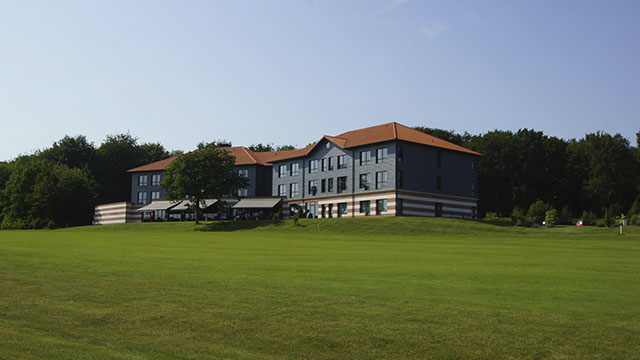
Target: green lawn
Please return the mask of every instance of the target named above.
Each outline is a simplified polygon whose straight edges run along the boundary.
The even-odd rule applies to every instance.
[[[609,359],[640,358],[640,228],[628,228],[626,236],[617,236],[617,229],[563,227],[548,229],[502,227],[474,222],[442,219],[373,218],[306,220],[296,226],[291,222],[214,224],[196,229],[192,223],[146,224],[89,227],[50,231],[0,231],[0,359],[339,359],[512,358]]]

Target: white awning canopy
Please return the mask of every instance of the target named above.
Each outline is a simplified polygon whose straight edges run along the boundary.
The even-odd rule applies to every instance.
[[[234,209],[272,209],[283,200],[279,198],[247,198],[245,199],[241,199],[238,203],[233,206]]]
[[[188,210],[187,206],[190,204],[189,200],[184,200],[176,206],[171,209],[171,211],[183,211]],[[205,204],[203,208],[207,208],[215,204],[220,200],[216,199],[205,199],[204,202]]]
[[[136,210],[138,212],[143,212],[159,210],[168,210],[174,207],[180,203],[163,200],[156,200],[154,201],[153,201],[149,204],[143,207]]]

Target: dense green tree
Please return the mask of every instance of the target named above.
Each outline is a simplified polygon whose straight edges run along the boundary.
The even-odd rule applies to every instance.
[[[605,209],[613,205],[615,209],[628,209],[637,195],[638,188],[637,163],[629,146],[629,141],[619,134],[614,135],[598,132],[587,135],[583,139],[569,143],[567,167],[570,171],[573,185],[578,188],[580,193],[579,198],[582,203],[578,205],[583,209],[592,210],[602,216]]]
[[[270,152],[275,151],[273,144],[267,144],[257,143],[259,144],[254,144],[250,146],[249,145],[249,149],[255,152]]]
[[[179,156],[165,169],[164,178],[160,185],[166,190],[166,196],[168,200],[180,200],[188,198],[190,207],[195,211],[196,224],[199,222],[205,199],[219,198],[235,193],[240,188],[246,187],[248,183],[246,178],[237,174],[234,168],[236,158],[223,148],[218,147],[213,143],[206,145],[202,144],[194,151]]]
[[[517,132],[495,130],[482,135],[472,137],[468,145],[472,149],[484,154],[479,161],[478,167],[480,206],[480,212],[493,211],[506,215],[516,206],[526,208],[534,201],[539,198],[556,205],[566,199],[569,185],[567,181],[564,167],[566,143],[560,139],[546,136],[541,132],[526,129],[522,129]]]
[[[40,158],[35,157],[21,159],[14,162],[11,173],[2,191],[2,228],[29,228],[60,227],[91,224],[93,211],[96,201],[96,195],[93,182],[86,167],[81,169],[72,169],[65,165]]]
[[[527,217],[529,222],[534,223],[541,223],[544,218],[547,211],[553,208],[550,204],[546,203],[539,199],[531,204],[527,213]]]
[[[92,166],[95,163],[96,149],[93,143],[88,142],[85,136],[80,135],[73,137],[67,135],[60,140],[54,143],[51,148],[42,151],[39,155],[48,160],[58,162],[72,168],[79,168]]]
[[[255,152],[267,152],[278,151],[295,150],[295,147],[292,145],[280,145],[276,146],[272,144],[267,144],[257,143],[259,144],[254,144],[250,146],[249,145],[249,149]]]
[[[99,187],[99,203],[105,203],[123,201],[127,201],[130,197],[130,175],[127,170],[152,162],[164,159],[170,155],[161,144],[153,143],[149,143],[138,145],[136,138],[128,134],[108,135],[97,151],[97,160],[94,166],[90,167],[92,172],[98,181]]]
[[[159,143],[145,143],[138,146],[137,150],[138,154],[137,163],[142,165],[164,159],[170,156],[170,153]]]

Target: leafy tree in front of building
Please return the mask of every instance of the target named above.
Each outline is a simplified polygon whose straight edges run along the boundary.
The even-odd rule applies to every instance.
[[[195,212],[197,225],[201,216],[205,199],[219,199],[237,193],[237,189],[249,186],[246,178],[237,174],[234,168],[236,158],[223,148],[219,148],[214,142],[210,144],[200,144],[196,150],[179,156],[165,169],[164,178],[160,185],[166,190],[166,198],[173,201],[188,199],[190,207]]]

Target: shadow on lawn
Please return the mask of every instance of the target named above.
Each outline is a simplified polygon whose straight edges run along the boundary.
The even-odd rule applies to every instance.
[[[280,227],[285,225],[285,221],[281,220],[241,220],[237,221],[217,221],[207,224],[197,230],[204,231],[232,231],[254,229],[264,227]],[[299,224],[297,226],[305,226]]]

